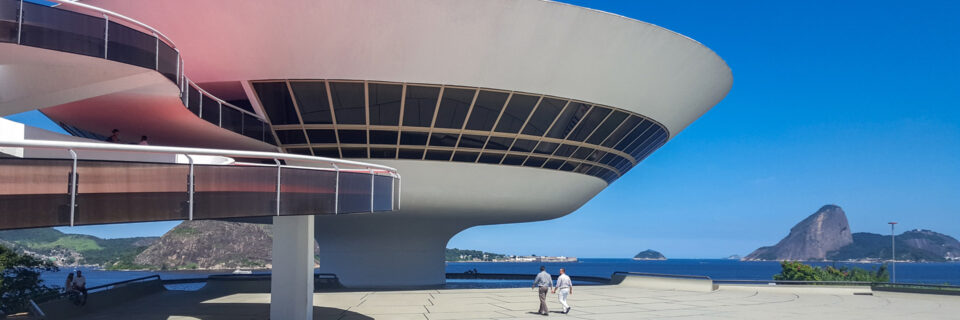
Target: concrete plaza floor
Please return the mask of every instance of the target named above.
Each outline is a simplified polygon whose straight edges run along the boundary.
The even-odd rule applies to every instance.
[[[656,319],[664,318],[683,319],[960,319],[960,296],[872,292],[867,288],[740,287],[734,286],[721,286],[713,292],[691,292],[647,289],[620,285],[576,287],[569,300],[573,310],[568,314],[557,313],[561,310],[555,294],[547,296],[551,313],[548,318],[535,314],[538,305],[537,294],[529,288],[491,289],[449,289],[394,291],[366,291],[315,293],[315,319],[415,319],[419,320],[464,319]],[[75,319],[199,319],[208,320],[231,319],[267,319],[269,315],[269,293],[219,293],[214,290],[202,290],[197,292],[167,291],[137,299],[121,305],[88,313]]]

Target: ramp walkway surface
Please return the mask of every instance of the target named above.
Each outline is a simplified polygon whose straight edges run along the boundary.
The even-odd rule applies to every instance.
[[[857,294],[848,289],[832,290],[827,286],[818,290],[807,290],[802,287],[780,286],[774,290],[763,286],[720,286],[713,292],[698,292],[651,289],[623,285],[577,286],[568,300],[572,308],[569,314],[561,314],[556,294],[548,295],[549,318],[560,319],[875,319],[956,319],[960,311],[960,296],[875,292],[871,295]],[[503,289],[442,289],[395,291],[315,292],[314,319],[537,319],[546,318],[534,313],[538,306],[537,293],[528,288]],[[100,310],[89,310],[74,319],[94,320],[107,319],[268,319],[270,293],[241,293],[219,286],[216,290],[184,291],[165,291]]]

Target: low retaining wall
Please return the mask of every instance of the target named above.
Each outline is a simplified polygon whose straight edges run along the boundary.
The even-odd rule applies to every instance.
[[[752,285],[742,284],[723,284],[718,287],[724,290],[753,291],[760,292],[783,293],[812,294],[843,295],[849,295],[872,294],[872,290],[870,286],[840,286],[818,285],[787,285],[783,284],[777,285],[766,285],[758,284]]]
[[[164,291],[166,290],[159,279],[118,285],[111,289],[89,294],[86,305],[82,306],[76,305],[68,299],[58,299],[45,302],[38,305],[39,309],[43,311],[47,319],[70,319],[91,312],[123,304],[142,297]]]
[[[711,292],[716,289],[712,280],[707,277],[692,277],[665,275],[643,274],[615,273],[611,278],[611,284],[629,287],[635,287],[648,289],[663,290],[689,291],[698,292]]]

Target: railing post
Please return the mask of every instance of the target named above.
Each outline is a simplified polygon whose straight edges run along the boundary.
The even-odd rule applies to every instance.
[[[281,171],[282,167],[280,162],[278,159],[274,158],[274,160],[277,166],[277,170],[276,191],[276,215],[280,217],[280,213],[281,181]]]
[[[159,39],[156,33],[153,33],[153,34],[155,38],[155,70],[159,71]]]
[[[177,84],[179,85],[181,93],[181,95],[183,91],[181,72],[181,60],[180,53],[179,49],[174,49],[177,54],[176,65],[176,71],[175,76],[177,80]]]
[[[197,90],[199,94],[198,99],[199,99],[198,104],[198,117],[203,118],[203,98],[202,100],[203,95],[198,86]]]
[[[194,202],[195,180],[195,163],[192,157],[188,154],[184,154],[187,158],[189,163],[188,186],[188,201],[189,205],[188,212],[188,216],[189,220],[193,220],[194,212]]]
[[[371,186],[370,191],[370,213],[374,212],[374,199],[375,181],[375,177],[374,170],[370,168],[368,168],[370,175]]]
[[[392,172],[391,174],[391,192],[390,196],[391,204],[391,211],[397,210],[396,209],[396,187],[397,187],[396,182],[397,178]]]
[[[335,163],[331,163],[335,169],[336,173],[335,178],[335,205],[334,212],[335,214],[339,214],[339,191],[340,173],[340,169]]]
[[[104,37],[104,59],[108,59],[108,55],[109,33],[109,17],[107,14],[103,14],[104,20],[105,20]]]
[[[181,56],[178,48],[178,62],[179,60],[178,68],[180,76],[181,81],[180,86],[181,84],[181,91],[185,96],[187,92],[188,92],[186,84],[188,81],[187,77],[185,75],[185,70],[184,61],[182,60],[182,56]]]
[[[77,190],[77,178],[78,158],[77,153],[72,149],[68,149],[69,152],[72,158],[72,169],[70,179],[70,192],[71,196],[70,205],[70,226],[73,227],[75,223],[76,196]]]
[[[19,5],[18,26],[17,43],[20,44],[22,43],[22,34],[23,14],[24,16],[23,9],[23,4],[24,0],[21,0]]]
[[[223,103],[219,101],[218,102],[218,114],[219,112],[218,119],[218,126],[222,128],[222,117],[223,111],[222,113],[223,107]]]

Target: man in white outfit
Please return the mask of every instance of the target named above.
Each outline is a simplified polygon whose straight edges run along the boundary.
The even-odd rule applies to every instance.
[[[557,277],[556,285],[553,290],[554,294],[558,289],[560,292],[559,297],[559,301],[563,307],[563,313],[567,314],[571,309],[567,302],[567,298],[569,294],[572,294],[572,282],[569,276],[565,273],[565,269],[561,268],[559,271],[560,275]]]

